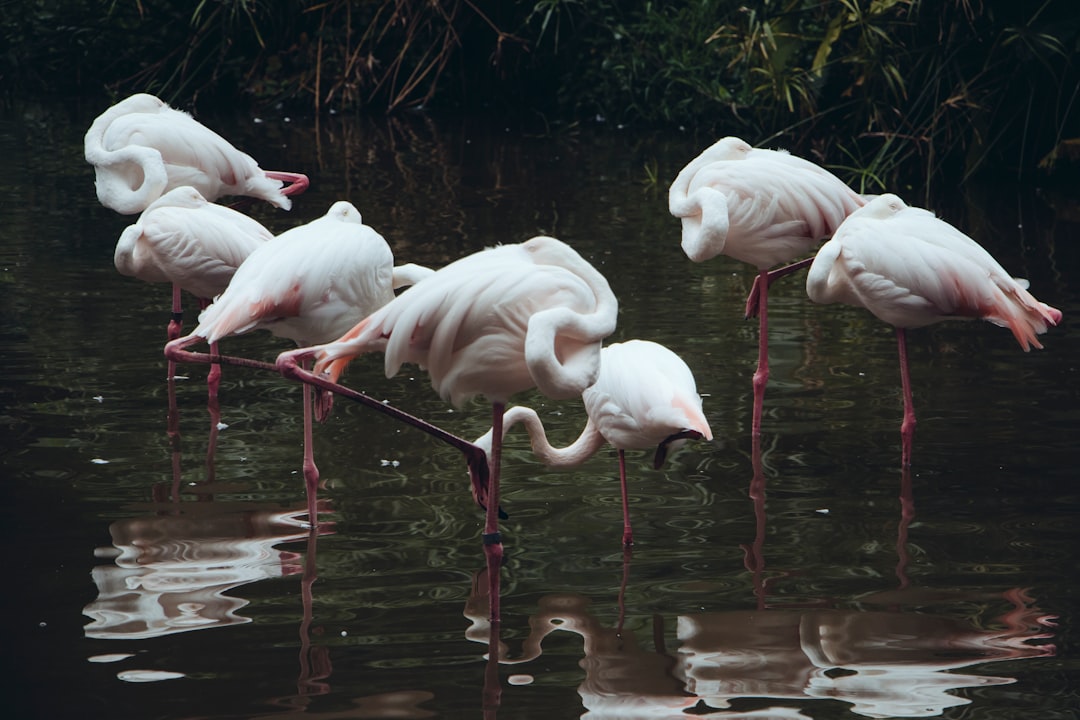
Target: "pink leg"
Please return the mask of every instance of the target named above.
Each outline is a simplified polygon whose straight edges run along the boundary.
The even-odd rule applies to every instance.
[[[767,273],[765,283],[766,289],[777,280],[783,277],[811,264],[814,258],[810,257]],[[758,316],[759,291],[759,287],[762,282],[762,278],[760,274],[755,279],[745,305],[745,317],[748,319]]]
[[[317,578],[317,538],[319,531],[313,526],[309,531],[308,544],[301,581],[302,617],[299,629],[300,650],[299,657],[300,672],[297,681],[297,692],[299,697],[304,697],[328,694],[331,689],[329,684],[323,681],[330,676],[331,668],[328,646],[311,646],[311,626],[313,619],[313,585]]]
[[[624,526],[623,533],[623,543],[624,547],[629,547],[633,545],[633,537],[630,519],[625,459],[625,454],[623,449],[618,449],[618,460],[620,476],[620,480]]]
[[[758,366],[753,378],[754,404],[753,410],[752,431],[752,436],[760,436],[764,395],[769,376],[768,353],[768,329],[767,310],[768,284],[768,272],[763,270],[759,274],[758,280],[759,342]]]
[[[312,528],[318,527],[317,500],[319,473],[313,458],[312,411],[312,386],[304,382],[303,390],[304,446],[303,474],[305,479],[308,507],[309,522]]]
[[[469,472],[474,497],[479,505],[484,506],[490,477],[489,459],[483,450],[472,443],[390,405],[303,369],[299,364],[312,356],[310,349],[302,348],[297,350],[283,352],[279,356],[276,363],[276,369],[285,377],[313,385],[331,393],[344,396],[380,413],[389,415],[461,451],[465,457]],[[166,347],[166,354],[181,360],[195,362],[206,362],[207,356],[184,350],[185,345],[195,342],[198,338],[191,340],[183,339]],[[261,369],[266,367],[275,368],[257,361],[221,356],[220,361]],[[507,517],[498,507],[497,512],[500,518]]]
[[[617,603],[618,612],[616,628],[615,628],[617,636],[621,638],[623,634],[626,613],[625,600],[625,596],[628,585],[630,566],[632,555],[632,551],[630,545],[624,545],[623,551],[622,574]]]
[[[765,503],[766,499],[766,482],[761,455],[760,436],[752,436],[752,458],[753,476],[748,493],[752,500],[755,516],[755,538],[744,561],[749,563],[753,578],[754,593],[757,599],[757,608],[764,611],[766,604],[766,592],[764,574],[765,560],[763,550],[767,520]]]
[[[496,720],[498,710],[501,704],[501,698],[502,690],[499,675],[500,645],[500,622],[496,620],[490,623],[489,631],[488,656],[485,668],[482,696],[482,715],[485,720]],[[496,576],[499,568],[495,568]]]
[[[207,379],[209,400],[210,404],[216,407],[218,394],[220,385],[221,369],[220,364],[216,363],[211,363],[211,367],[208,373]],[[200,310],[204,310],[210,305],[211,300],[203,298],[199,298]],[[215,356],[219,355],[218,346],[216,342],[210,344],[210,352],[211,356]]]
[[[906,589],[909,585],[909,579],[906,572],[909,561],[907,546],[909,526],[914,518],[914,508],[910,469],[906,464],[901,469],[901,490],[900,494],[901,516],[897,533],[897,554],[898,560],[895,573],[899,581],[899,589]]]
[[[220,432],[219,428],[221,416],[218,394],[219,381],[221,372],[220,365],[215,363],[211,365],[208,375],[208,411],[210,418],[210,428],[206,458],[207,482],[212,484],[215,480],[215,473],[216,467],[215,460],[217,439]],[[210,346],[212,355],[217,355],[217,348],[215,344]]]
[[[168,407],[167,433],[170,448],[172,465],[172,476],[171,497],[174,502],[179,502],[179,493],[181,477],[180,459],[181,455],[181,438],[179,424],[179,415],[176,391],[174,372],[170,371],[167,381]],[[171,359],[168,364],[174,368],[175,364]]]
[[[172,314],[167,329],[167,341],[171,342],[179,337],[182,333],[183,321],[181,289],[179,285],[173,284],[172,290],[173,294],[172,299]],[[175,377],[176,371],[176,362],[170,358],[167,364],[167,375],[170,382]]]
[[[171,494],[174,502],[179,501],[180,467],[180,440],[179,413],[175,386],[176,362],[170,357],[167,361],[167,392],[168,396],[167,431],[172,456],[173,474],[172,490]],[[173,284],[172,289],[172,314],[167,329],[167,336],[169,342],[178,338],[182,332],[183,322],[181,289],[179,285]]]
[[[904,398],[904,415],[901,427],[902,447],[902,464],[904,468],[910,467],[913,438],[916,425],[916,420],[914,411],[906,346],[906,332],[904,328],[896,328],[896,334],[898,343],[902,386]]]
[[[172,313],[167,331],[168,340],[174,340],[181,335],[183,324],[183,319],[181,289],[179,285],[173,284],[172,289],[173,294],[172,301]]]
[[[489,575],[490,620],[493,625],[500,621],[500,590],[501,568],[503,557],[503,547],[498,525],[499,517],[498,512],[500,487],[501,447],[503,416],[505,409],[505,403],[493,403],[492,443],[486,503],[486,515],[483,545],[488,567]]]

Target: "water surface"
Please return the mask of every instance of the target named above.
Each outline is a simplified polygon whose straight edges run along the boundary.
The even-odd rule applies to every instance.
[[[438,266],[489,245],[548,233],[569,242],[606,275],[621,303],[617,339],[651,338],[679,352],[695,372],[716,441],[692,444],[655,472],[646,453],[630,453],[636,546],[623,557],[615,455],[606,450],[573,472],[549,472],[532,459],[523,433],[510,435],[504,477],[503,665],[486,667],[486,599],[476,593],[482,521],[458,453],[345,401],[315,433],[326,522],[316,537],[302,526],[300,389],[275,375],[225,368],[220,430],[211,464],[203,367],[186,367],[178,385],[182,440],[175,453],[166,434],[167,389],[162,349],[170,290],[120,276],[111,265],[115,240],[130,221],[97,205],[80,141],[98,108],[22,105],[7,109],[0,124],[5,220],[0,229],[3,454],[10,670],[5,701],[25,717],[206,718],[295,717],[678,717],[685,711],[728,718],[965,717],[995,718],[1070,717],[1080,705],[1075,640],[1078,497],[1076,479],[1080,353],[1076,192],[984,185],[935,199],[933,208],[965,229],[1066,317],[1039,352],[1022,353],[1008,332],[985,323],[948,323],[909,334],[918,423],[912,472],[900,471],[898,369],[893,331],[862,310],[810,305],[798,278],[776,286],[770,303],[772,367],[761,448],[755,453],[748,434],[758,326],[740,317],[753,272],[724,258],[695,266],[678,249],[679,223],[666,212],[666,183],[713,138],[633,134],[609,127],[541,138],[486,122],[435,122],[421,115],[377,123],[339,118],[319,125],[276,117],[205,118],[270,168],[307,171],[313,182],[290,214],[259,206],[251,211],[276,232],[321,215],[337,199],[351,199],[402,261]],[[387,381],[376,357],[352,366],[349,383],[471,439],[491,423],[483,402],[454,411],[437,398],[418,368]],[[571,441],[585,422],[581,405],[523,393],[516,401],[537,407],[555,440]],[[287,345],[264,333],[228,341],[232,353],[269,360]]]

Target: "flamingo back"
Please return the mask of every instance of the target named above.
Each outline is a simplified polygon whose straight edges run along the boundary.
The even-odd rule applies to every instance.
[[[339,341],[321,348],[316,370],[336,378],[350,358],[365,352],[384,350],[386,377],[393,377],[404,363],[415,363],[428,371],[435,391],[457,407],[478,394],[502,403],[515,393],[535,386],[551,398],[576,397],[598,376],[600,341],[614,330],[618,305],[604,277],[568,246],[553,238],[539,237],[518,245],[499,246],[475,253],[442,268],[386,305]]]
[[[756,149],[736,138],[725,138],[707,149],[682,170],[669,189],[669,210],[682,220],[682,246],[689,258],[697,262],[722,254],[764,269],[789,261],[813,249],[819,242],[833,233],[847,215],[864,204],[864,200],[834,175],[816,164],[783,151]]]
[[[225,336],[262,328],[303,345],[328,341],[339,336],[362,318],[389,302],[393,295],[393,255],[387,243],[379,233],[362,222],[360,215],[349,202],[337,202],[324,217],[284,232],[258,248],[242,263],[228,287],[200,316],[200,324],[193,333],[213,342]]]
[[[225,195],[244,195],[260,198],[284,209],[291,208],[291,201],[282,192],[282,182],[267,177],[252,157],[236,148],[218,134],[197,121],[187,113],[172,108],[153,95],[139,94],[130,97],[108,109],[93,122],[84,139],[85,158],[95,167],[95,183],[99,202],[125,215],[141,212],[164,193],[173,188],[186,185],[194,186],[210,201]]]
[[[114,256],[115,265],[121,273],[149,282],[171,282],[201,298],[211,298],[224,291],[239,265],[258,247],[273,238],[272,233],[254,219],[229,208],[208,202],[193,188],[185,186],[171,191],[157,200],[141,214],[137,222],[125,229],[118,242]]]
[[[1023,350],[1042,346],[1036,337],[1061,320],[1061,312],[1039,301],[1026,288],[1026,283],[1011,277],[983,247],[957,229],[924,209],[907,206],[898,196],[887,194],[874,199],[864,208],[852,214],[820,250],[807,275],[807,294],[816,303],[840,302],[865,308],[882,320],[899,328],[919,327],[951,318],[979,318],[1010,328]]]

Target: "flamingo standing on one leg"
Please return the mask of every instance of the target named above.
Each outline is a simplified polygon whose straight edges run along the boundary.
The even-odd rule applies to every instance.
[[[768,269],[812,250],[825,238],[831,236],[846,216],[864,204],[865,200],[832,174],[813,163],[782,151],[756,149],[737,137],[725,137],[704,151],[680,172],[669,189],[669,212],[682,220],[682,249],[693,262],[701,262],[720,254],[755,265],[759,271],[748,307],[750,316],[755,309],[759,316],[759,361],[753,380],[754,396],[752,434],[760,434],[763,397],[769,374],[767,344],[767,297],[770,278]]]
[[[114,263],[119,273],[148,282],[170,282],[173,286],[173,314],[168,331],[169,341],[178,338],[182,327],[181,290],[187,290],[205,304],[225,290],[237,268],[256,248],[273,238],[273,234],[257,221],[232,209],[209,202],[194,187],[182,186],[169,191],[149,205],[136,222],[126,228],[120,236],[114,254]]]
[[[904,416],[901,428],[904,466],[910,465],[910,450],[915,424],[906,348],[906,329],[920,327],[951,318],[980,318],[1010,329],[1025,352],[1032,346],[1042,348],[1036,336],[1061,321],[1062,312],[1035,299],[1026,289],[1027,282],[1012,278],[985,249],[953,226],[921,208],[910,207],[894,194],[876,197],[844,221],[833,236],[818,252],[808,272],[806,288],[811,300],[818,303],[840,302],[862,307],[896,328],[904,399]]]
[[[255,250],[240,266],[226,290],[201,314],[199,324],[191,334],[168,343],[165,356],[175,360],[206,362],[229,359],[188,353],[184,348],[204,338],[211,345],[224,337],[262,328],[303,346],[335,339],[361,319],[393,299],[393,289],[417,281],[432,271],[413,265],[393,267],[393,253],[383,237],[363,222],[360,213],[350,202],[339,201],[321,218],[282,233]],[[304,472],[311,525],[316,525],[318,472],[313,459],[311,417],[312,409],[310,385],[304,387]]]
[[[122,214],[140,213],[169,189],[186,185],[193,186],[210,202],[228,194],[246,196],[265,200],[287,211],[291,206],[290,196],[303,192],[309,185],[306,175],[276,171],[263,171],[254,159],[184,112],[173,109],[152,94],[135,94],[112,106],[94,120],[84,138],[85,159],[95,167],[97,197],[102,204]]]
[[[569,467],[578,465],[593,455],[607,442],[617,449],[624,521],[623,544],[628,547],[633,544],[626,477],[625,450],[655,447],[654,468],[661,468],[669,450],[690,438],[712,440],[712,432],[702,410],[702,404],[692,372],[679,356],[664,346],[650,341],[632,340],[603,347],[599,377],[582,395],[589,420],[578,439],[565,448],[554,448],[548,441],[543,425],[534,409],[522,406],[509,407],[503,418],[502,429],[504,435],[519,421],[526,426],[534,453],[548,466]],[[488,451],[493,437],[490,430],[475,443]]]
[[[499,618],[498,590],[502,548],[498,525],[502,422],[506,402],[515,393],[535,387],[550,398],[567,399],[580,395],[599,376],[601,341],[615,329],[618,303],[605,278],[568,245],[551,237],[537,237],[520,244],[495,247],[472,254],[442,268],[358,324],[335,343],[283,353],[277,363],[284,374],[294,376],[297,362],[315,356],[315,373],[335,381],[352,358],[365,352],[384,351],[386,376],[392,377],[406,361],[427,368],[434,389],[446,400],[458,406],[478,394],[492,402],[493,432],[486,509],[484,545],[491,576],[492,620]]]
[[[172,282],[173,313],[167,329],[170,342],[180,336],[182,325],[181,289],[196,295],[203,308],[227,287],[237,268],[255,249],[273,238],[273,234],[255,220],[230,208],[208,202],[194,187],[182,186],[170,191],[152,203],[120,236],[114,254],[114,263],[119,273],[150,282]],[[220,366],[213,363],[207,377],[211,424],[207,466],[212,470],[218,415],[217,395],[220,378]],[[174,386],[176,362],[170,359],[168,363],[169,403],[169,435],[178,451],[179,428]],[[211,353],[217,355],[216,345],[211,347]]]

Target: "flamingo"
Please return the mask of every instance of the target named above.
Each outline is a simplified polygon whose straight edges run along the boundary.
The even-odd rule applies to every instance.
[[[308,187],[308,178],[302,174],[261,170],[256,161],[186,113],[172,108],[154,95],[142,93],[130,96],[109,108],[94,120],[84,138],[85,160],[95,167],[97,197],[103,205],[122,214],[140,213],[169,189],[185,185],[193,186],[208,200],[213,201],[225,195],[240,195],[265,200],[282,209],[291,209],[290,196],[303,192]]]
[[[114,263],[119,273],[148,282],[172,282],[172,315],[166,333],[170,341],[180,336],[183,321],[181,291],[186,290],[197,297],[202,308],[225,289],[239,265],[258,247],[273,238],[273,234],[255,220],[230,208],[210,203],[194,187],[182,186],[169,191],[153,202],[120,236],[114,254]],[[213,363],[207,378],[211,418],[211,454],[217,431],[217,397],[220,380],[220,365]],[[178,414],[175,399],[175,361],[168,360],[169,401],[169,434],[175,443],[179,439]],[[217,354],[216,345],[210,351]]]
[[[1012,278],[981,245],[928,210],[909,206],[893,193],[878,196],[848,217],[819,251],[810,266],[806,286],[809,299],[820,304],[839,302],[864,308],[896,328],[904,403],[904,415],[901,427],[904,466],[910,466],[910,448],[916,424],[910,382],[906,344],[906,330],[954,318],[979,318],[1010,329],[1023,351],[1043,347],[1036,336],[1060,322],[1063,313],[1031,296],[1026,281]]]
[[[315,375],[335,382],[350,360],[361,353],[383,351],[387,378],[395,375],[406,361],[427,368],[433,388],[445,400],[457,406],[480,394],[492,403],[493,440],[490,457],[483,544],[488,561],[492,620],[498,620],[499,573],[503,552],[498,527],[499,483],[503,413],[511,395],[535,387],[552,399],[574,398],[595,382],[600,370],[601,341],[615,330],[618,303],[605,277],[568,245],[552,237],[538,236],[520,244],[504,245],[480,251],[445,266],[368,317],[335,342],[282,353],[276,362],[284,375],[296,377],[296,365],[315,357]]]
[[[632,340],[603,347],[600,371],[597,381],[582,393],[588,420],[578,439],[565,448],[555,448],[549,443],[542,423],[534,409],[523,406],[510,407],[505,413],[502,424],[503,437],[517,423],[523,423],[529,434],[533,451],[545,465],[556,467],[572,467],[580,464],[593,455],[607,443],[617,449],[624,521],[623,544],[628,547],[633,544],[626,479],[625,451],[655,447],[654,468],[660,469],[669,451],[691,438],[712,440],[712,432],[702,410],[702,402],[691,370],[679,356],[663,345],[643,340]],[[492,430],[474,443],[489,452],[492,441]]]
[[[257,221],[233,209],[209,202],[194,187],[182,186],[171,190],[150,204],[133,224],[122,232],[114,252],[114,264],[121,274],[149,282],[170,282],[173,286],[173,313],[168,332],[169,341],[178,337],[182,326],[181,290],[187,290],[205,303],[225,290],[237,268],[257,247],[273,238],[273,234]]]
[[[754,148],[737,137],[725,137],[705,150],[681,170],[669,189],[669,211],[682,220],[682,248],[691,261],[702,262],[720,254],[757,266],[759,272],[747,304],[747,316],[759,315],[758,365],[753,379],[754,399],[752,434],[760,434],[763,397],[769,374],[767,339],[767,293],[771,281],[808,263],[798,264],[770,274],[768,269],[813,250],[824,238],[829,237],[847,216],[866,201],[830,172],[811,162],[781,151]]]
[[[191,334],[166,344],[165,355],[173,360],[203,362],[223,361],[260,367],[257,362],[188,353],[185,348],[204,338],[211,345],[225,337],[263,328],[303,346],[330,341],[394,298],[393,289],[417,282],[433,271],[411,264],[394,268],[392,251],[383,237],[363,222],[360,212],[348,201],[338,201],[322,217],[282,233],[258,248],[241,264],[225,291],[201,313],[198,325]],[[305,384],[303,392],[304,414],[304,469],[310,525],[317,525],[317,489],[319,474],[313,458],[311,418],[311,387]]]

